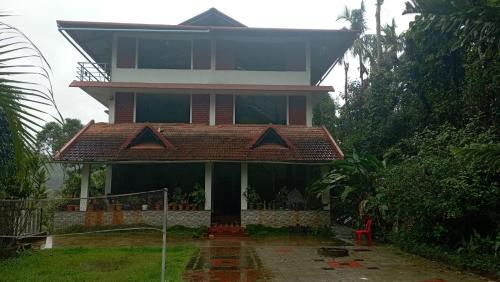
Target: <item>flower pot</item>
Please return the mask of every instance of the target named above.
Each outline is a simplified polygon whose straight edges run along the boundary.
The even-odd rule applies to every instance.
[[[177,207],[178,210],[183,210],[184,209],[184,205],[182,204],[178,204]]]
[[[114,204],[114,210],[117,211],[121,211],[123,209],[123,205],[121,204]]]
[[[148,209],[148,205],[146,204],[145,204],[141,205],[142,212],[143,211],[149,210]]]
[[[174,204],[169,204],[168,206],[168,210],[175,210],[176,209],[176,205]]]

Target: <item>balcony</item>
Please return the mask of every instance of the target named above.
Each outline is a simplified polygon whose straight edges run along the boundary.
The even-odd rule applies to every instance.
[[[76,77],[78,81],[86,81],[109,82],[111,79],[110,72],[110,68],[109,64],[105,63],[82,62],[78,62],[77,68]]]

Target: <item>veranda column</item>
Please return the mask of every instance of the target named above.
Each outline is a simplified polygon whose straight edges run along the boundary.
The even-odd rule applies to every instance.
[[[326,210],[330,210],[330,190],[325,190],[322,195],[321,199],[324,207],[323,209]],[[322,166],[321,169],[321,175],[323,176],[328,173],[328,166]]]
[[[241,165],[241,210],[247,210],[248,205],[247,201],[246,196],[245,197],[247,191],[248,185],[248,163],[244,162],[242,162]]]
[[[210,162],[206,162],[205,165],[205,210],[211,210],[211,202],[212,184],[212,170],[213,164]]]
[[[87,201],[88,193],[90,178],[90,164],[84,164],[81,171],[81,178],[80,205],[80,211],[86,211],[87,209]]]
[[[106,169],[105,186],[105,195],[107,195],[111,194],[112,175],[112,165],[110,164],[108,165],[106,165]]]

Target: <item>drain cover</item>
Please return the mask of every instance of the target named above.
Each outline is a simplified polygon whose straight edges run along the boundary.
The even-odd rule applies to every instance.
[[[323,247],[318,249],[318,254],[322,256],[331,257],[333,258],[342,257],[348,256],[349,254],[348,250],[344,248],[335,248],[327,247]]]

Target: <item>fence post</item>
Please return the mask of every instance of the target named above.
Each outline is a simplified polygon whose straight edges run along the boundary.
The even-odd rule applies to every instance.
[[[162,267],[161,278],[161,282],[165,282],[166,268],[166,250],[167,244],[166,246],[167,240],[167,220],[168,200],[168,188],[164,188],[163,215],[163,234],[162,255]]]

